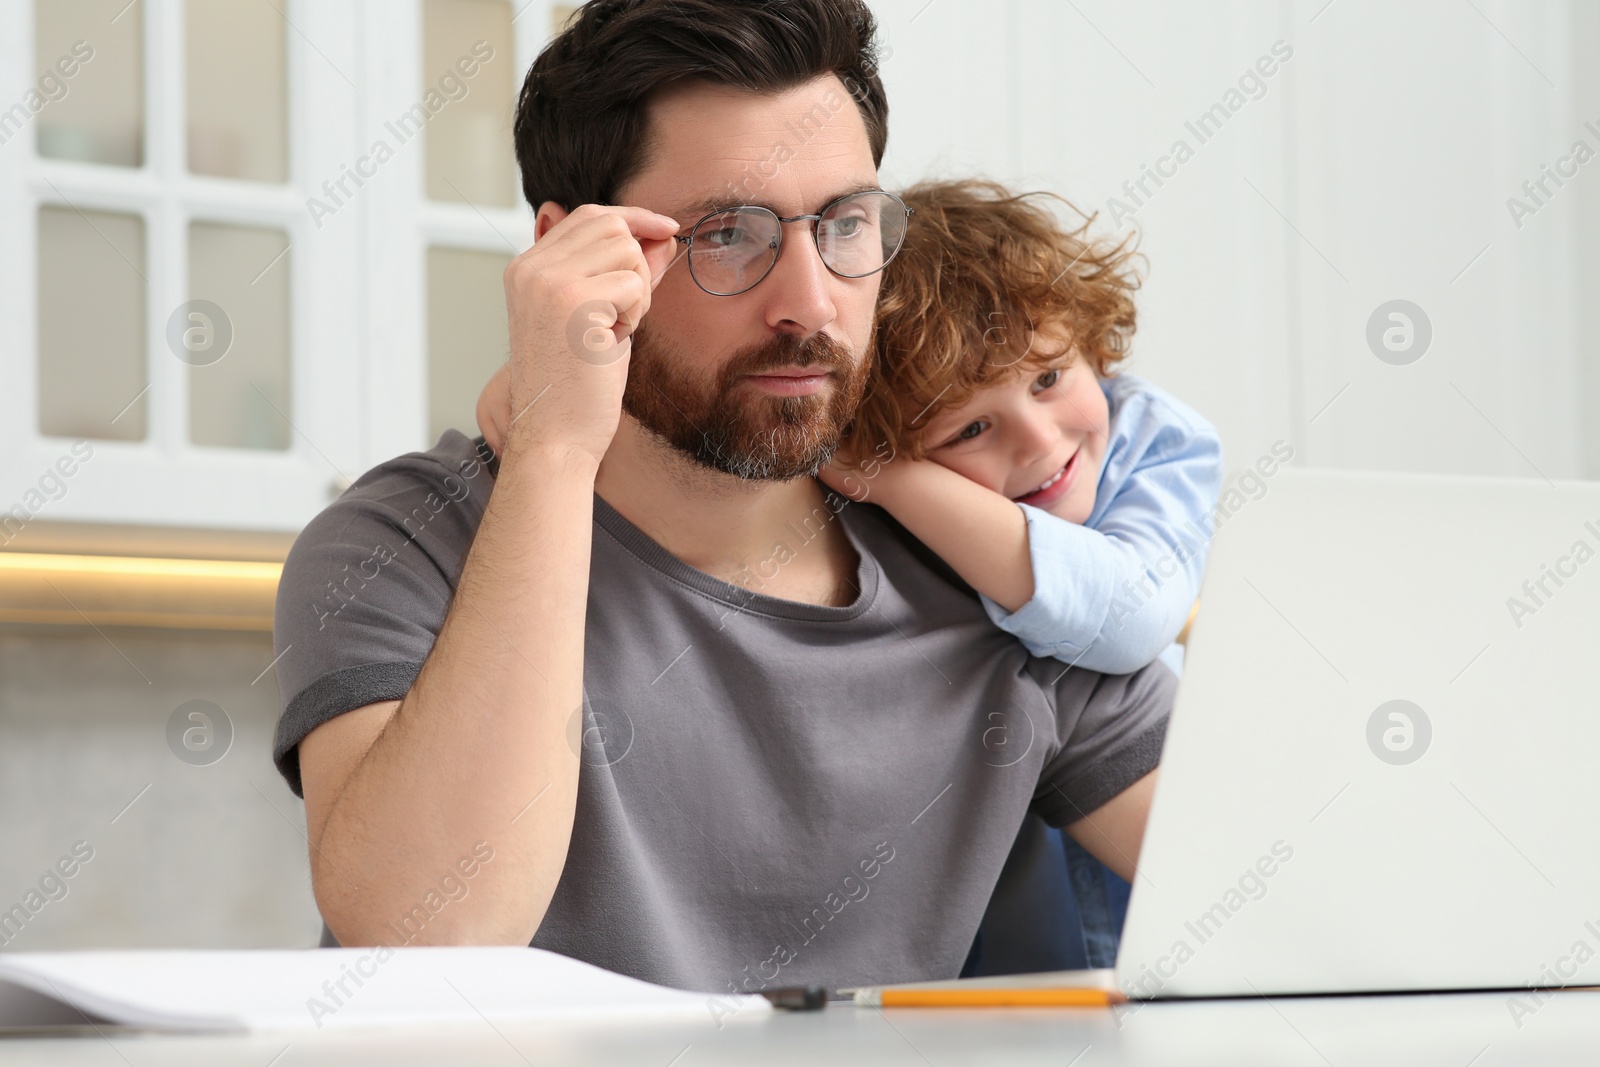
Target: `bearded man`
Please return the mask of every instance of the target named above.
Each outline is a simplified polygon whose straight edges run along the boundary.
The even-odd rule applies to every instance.
[[[962,967],[1024,815],[1034,811],[1125,876],[1133,874],[1174,686],[1164,666],[1109,677],[1036,658],[991,623],[975,592],[881,509],[828,492],[818,480],[863,394],[879,283],[912,219],[878,184],[888,125],[870,11],[857,0],[594,0],[537,58],[521,92],[515,131],[525,197],[536,212],[535,243],[505,271],[514,419],[499,457],[452,429],[430,449],[379,464],[306,527],[287,561],[279,592],[275,640],[284,706],[274,749],[279,768],[304,797],[315,899],[339,944],[533,944],[655,982],[718,993],[815,982],[835,986],[954,977]]]

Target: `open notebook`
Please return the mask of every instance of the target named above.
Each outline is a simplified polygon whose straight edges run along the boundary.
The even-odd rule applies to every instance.
[[[69,1026],[106,1023],[144,1028],[189,1031],[313,1030],[371,1026],[405,1026],[618,1016],[718,1021],[772,1010],[765,998],[688,992],[654,985],[543,950],[521,947],[411,947],[386,950],[369,948],[237,951],[130,951],[0,954],[0,1028]]]

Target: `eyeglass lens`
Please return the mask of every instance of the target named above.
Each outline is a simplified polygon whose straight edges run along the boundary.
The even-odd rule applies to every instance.
[[[758,283],[776,262],[782,238],[782,225],[776,215],[763,207],[744,207],[719,213],[702,221],[694,231],[689,253],[691,270],[698,285],[718,295],[737,295]],[[816,243],[824,264],[835,273],[850,278],[867,276],[883,268],[898,249],[906,232],[906,212],[897,198],[879,191],[852,195],[830,206],[816,225]]]

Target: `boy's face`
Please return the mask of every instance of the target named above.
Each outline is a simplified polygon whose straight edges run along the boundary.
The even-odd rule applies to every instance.
[[[1058,353],[1040,370],[1030,367],[1013,371],[1007,379],[976,392],[966,404],[936,414],[923,433],[928,458],[1008,498],[1032,505],[1069,522],[1084,524],[1093,509],[1098,478],[1108,439],[1108,405],[1092,366],[1076,356],[1062,339],[1035,338],[1035,352]]]

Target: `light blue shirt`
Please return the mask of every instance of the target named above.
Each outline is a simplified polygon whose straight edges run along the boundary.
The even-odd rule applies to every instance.
[[[1014,613],[985,596],[980,597],[992,621],[1017,637],[1033,653],[1105,673],[1130,673],[1161,657],[1176,669],[1182,662],[1169,660],[1199,592],[1222,475],[1221,443],[1213,426],[1187,405],[1138,377],[1123,375],[1100,380],[1109,408],[1109,433],[1093,509],[1085,524],[1076,525],[1028,504],[1019,504],[1026,517],[1035,587],[1034,597]]]

